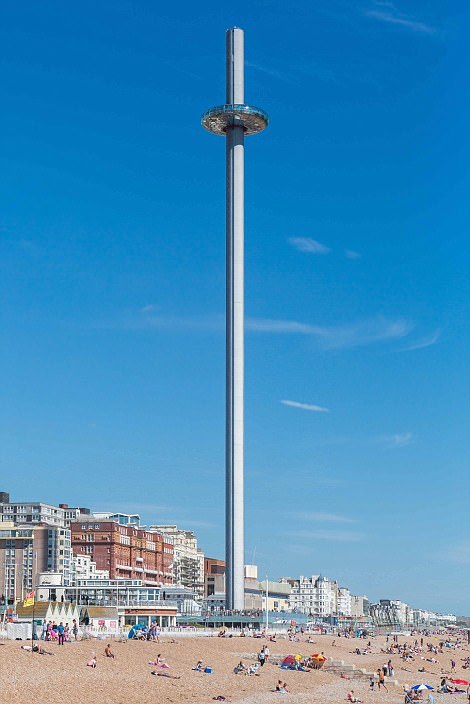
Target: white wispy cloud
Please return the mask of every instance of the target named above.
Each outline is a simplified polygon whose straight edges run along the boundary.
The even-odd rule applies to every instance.
[[[409,432],[403,432],[390,435],[384,435],[379,438],[380,442],[384,443],[390,447],[399,448],[404,447],[409,445],[413,442],[414,438],[413,433]]]
[[[357,259],[361,257],[361,255],[357,252],[353,250],[347,249],[345,249],[344,252],[345,256],[350,259]]]
[[[417,340],[402,348],[401,351],[411,351],[426,348],[431,346],[437,343],[440,338],[441,334],[441,330],[437,330],[428,336]]]
[[[247,319],[246,324],[247,330],[259,332],[281,334],[296,334],[309,335],[315,338],[322,348],[329,349],[355,347],[396,339],[400,339],[408,335],[413,328],[413,324],[403,319],[392,320],[379,316],[375,318],[354,323],[336,326],[322,326],[286,320],[260,319]]]
[[[284,405],[308,411],[326,413],[330,412],[328,408],[313,404],[309,404],[290,400],[281,400],[280,403],[284,404]]]
[[[305,521],[316,522],[348,523],[355,523],[356,521],[352,518],[333,513],[323,512],[295,511],[297,512],[290,512],[289,515],[299,520]]]
[[[342,542],[357,542],[363,539],[363,534],[353,531],[339,530],[319,529],[317,530],[307,530],[289,531],[288,534],[294,537],[312,540],[322,540]]]
[[[376,2],[375,7],[364,11],[366,16],[378,21],[406,28],[414,32],[425,34],[434,34],[437,30],[430,25],[415,19],[399,11],[393,3],[389,2],[385,3],[381,2]]]
[[[293,237],[288,239],[288,241],[293,247],[302,252],[317,254],[328,254],[331,250],[327,246],[311,238],[305,237]]]
[[[245,323],[245,331],[250,332],[272,334],[302,335],[312,337],[320,348],[328,349],[352,348],[377,343],[401,339],[407,336],[414,327],[413,323],[405,319],[389,319],[382,316],[377,316],[372,318],[341,325],[325,326],[293,320],[262,318],[246,318]],[[126,330],[130,331],[167,330],[176,332],[190,330],[211,333],[222,333],[225,329],[225,320],[223,315],[191,316],[178,316],[166,315],[154,310],[154,305],[147,305],[135,313],[113,320],[99,321],[92,324],[92,329],[103,330]]]

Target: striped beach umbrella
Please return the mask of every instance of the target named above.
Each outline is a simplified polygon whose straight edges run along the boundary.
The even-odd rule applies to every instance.
[[[419,691],[431,690],[435,689],[433,687],[427,684],[421,683],[420,684],[416,684],[410,688],[414,691],[420,692]]]

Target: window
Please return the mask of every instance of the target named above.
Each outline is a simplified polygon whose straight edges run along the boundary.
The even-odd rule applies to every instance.
[[[86,524],[82,524],[81,527],[82,530],[87,530],[87,526]]]
[[[95,524],[94,526],[95,530],[100,530],[100,524]]]

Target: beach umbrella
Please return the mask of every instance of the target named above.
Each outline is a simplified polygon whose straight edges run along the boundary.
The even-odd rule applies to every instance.
[[[451,679],[451,682],[455,684],[468,686],[469,684],[470,686],[470,682],[464,679]]]
[[[295,660],[293,655],[287,655],[282,662],[282,664],[293,664]]]
[[[428,690],[433,690],[433,687],[429,685],[422,683],[418,684],[417,684],[410,688],[414,691],[418,691],[416,692]]]

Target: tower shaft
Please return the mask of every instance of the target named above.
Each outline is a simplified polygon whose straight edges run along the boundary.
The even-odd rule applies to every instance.
[[[245,136],[257,134],[267,128],[269,117],[262,109],[244,104],[244,32],[234,27],[226,32],[226,103],[207,110],[201,118],[202,126],[211,133],[225,137],[226,141],[226,605],[228,609],[243,610],[244,606],[244,142]]]
[[[229,609],[244,610],[244,605],[244,130],[243,126],[234,124],[226,127],[226,604]],[[226,75],[227,105],[244,104],[244,42],[243,31],[237,28],[226,31]]]

